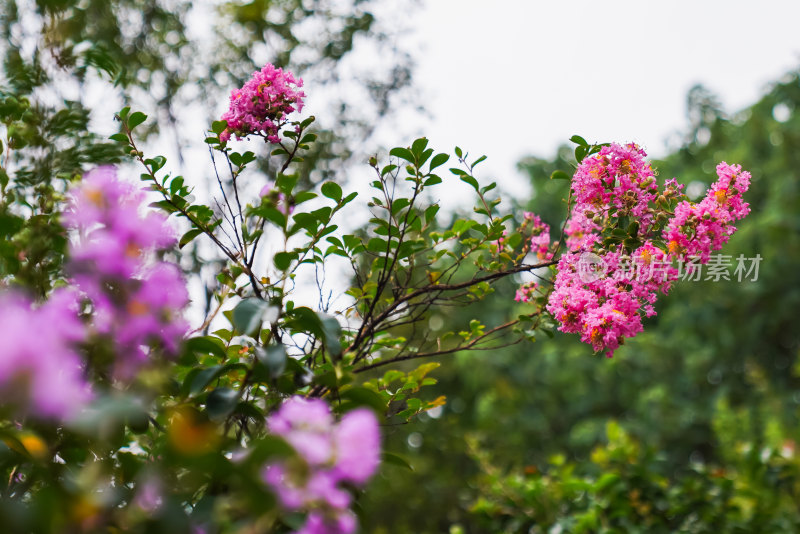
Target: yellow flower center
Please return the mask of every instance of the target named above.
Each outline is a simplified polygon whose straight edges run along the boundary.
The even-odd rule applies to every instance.
[[[84,194],[88,201],[101,208],[104,204],[104,197],[102,191],[98,189],[87,188]]]
[[[145,315],[149,312],[149,308],[147,304],[143,302],[137,300],[133,300],[128,303],[127,309],[130,314],[136,316],[140,316]]]
[[[130,258],[137,258],[142,254],[142,250],[137,244],[133,243],[128,243],[125,248],[125,255]]]

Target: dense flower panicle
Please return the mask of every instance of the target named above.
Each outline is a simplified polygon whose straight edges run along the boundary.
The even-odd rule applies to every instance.
[[[142,212],[144,194],[133,186],[119,180],[113,167],[101,167],[89,173],[72,191],[71,208],[64,217],[68,225],[80,231],[80,239],[71,249],[68,269],[77,285],[92,302],[94,330],[114,341],[119,357],[117,375],[128,376],[145,362],[149,353],[147,347],[158,346],[174,354],[188,326],[180,314],[189,301],[184,279],[175,264],[152,260],[153,253],[175,245],[175,233],[162,215],[152,212]]]
[[[285,462],[271,463],[264,468],[263,479],[275,492],[282,506],[290,510],[308,512],[307,521],[297,533],[318,534],[350,534],[356,530],[355,518],[350,510],[351,496],[340,484],[344,482],[362,486],[377,470],[380,454],[380,436],[376,416],[367,409],[358,409],[344,415],[340,422],[336,423],[327,404],[323,400],[292,397],[285,402],[278,411],[269,418],[268,425],[271,432],[282,437],[295,449],[308,469],[297,469]]]
[[[76,415],[93,398],[90,388],[84,379],[81,359],[76,351],[77,346],[85,337],[85,329],[78,316],[77,296],[70,291],[62,289],[54,292],[48,301],[38,307],[32,307],[31,302],[20,295],[8,294],[0,296],[0,403],[14,405],[16,413],[29,414],[43,418],[68,419]]]
[[[304,85],[302,79],[296,79],[291,72],[267,64],[259,71],[254,72],[252,78],[246,82],[242,88],[233,90],[230,97],[230,105],[228,111],[222,116],[222,120],[227,121],[227,127],[220,135],[220,141],[224,143],[234,134],[240,139],[252,134],[263,136],[268,142],[279,144],[278,132],[286,116],[295,111],[302,111],[304,92],[298,89]]]
[[[615,207],[623,213],[639,218],[643,227],[650,223],[647,207],[656,197],[657,187],[654,174],[649,164],[645,159],[646,153],[635,144],[620,145],[612,144],[602,148],[596,156],[584,159],[577,169],[573,178],[572,187],[576,202],[574,210],[579,213],[589,211],[595,214],[605,215],[609,207]]]
[[[743,201],[742,195],[750,187],[750,173],[743,171],[739,165],[732,166],[722,161],[717,167],[718,180],[711,186],[706,195],[699,203],[693,204],[687,201],[679,202],[674,211],[674,216],[669,222],[662,235],[668,244],[669,253],[676,257],[699,257],[702,264],[708,262],[711,252],[720,250],[737,228],[732,223],[745,217],[750,211],[749,204]]]
[[[635,145],[622,146],[613,144],[602,149],[597,155],[585,158],[576,171],[572,185],[575,204],[565,228],[567,250],[559,260],[555,282],[546,309],[560,324],[560,331],[579,334],[582,340],[609,357],[624,341],[642,331],[642,318],[656,315],[654,305],[659,294],[666,294],[679,275],[674,263],[695,259],[705,264],[713,251],[719,250],[736,230],[732,223],[749,214],[749,205],[742,200],[742,195],[749,187],[750,175],[739,166],[720,163],[717,168],[718,179],[699,203],[679,202],[672,213],[658,211],[669,198],[680,198],[682,187],[675,179],[667,180],[661,193],[649,164],[644,159],[645,153]],[[634,223],[623,228],[622,236],[610,242],[606,239],[624,217]],[[527,285],[517,290],[516,301],[530,302],[532,292]],[[544,240],[536,245],[546,250]],[[526,214],[526,220],[534,220],[535,216]],[[664,243],[655,244],[659,236]]]

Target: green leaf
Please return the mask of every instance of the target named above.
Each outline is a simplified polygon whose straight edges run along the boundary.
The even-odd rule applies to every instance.
[[[570,137],[570,141],[571,141],[576,144],[579,145],[587,147],[589,146],[588,142],[582,137],[578,135],[574,135]]]
[[[281,375],[285,369],[287,361],[287,355],[285,349],[282,345],[271,345],[267,347],[256,347],[255,354],[257,359],[268,371],[271,378],[274,379]]]
[[[294,205],[298,205],[312,199],[317,197],[316,193],[309,191],[302,191],[297,193],[294,197]]]
[[[222,133],[227,127],[227,121],[223,120],[218,120],[220,121],[213,121],[211,127],[211,131],[218,135]]]
[[[473,177],[469,175],[463,174],[460,176],[460,180],[471,185],[477,192],[479,189],[479,184],[477,180]]]
[[[483,155],[480,157],[472,163],[470,167],[474,167],[483,161],[487,159],[487,156]]]
[[[400,456],[392,453],[386,452],[381,453],[381,459],[382,463],[383,463],[400,467],[407,469],[410,471],[414,470],[410,463]]]
[[[575,157],[578,163],[581,163],[582,161],[585,157],[588,151],[588,147],[587,147],[583,145],[580,145],[576,147],[575,152]]]
[[[334,182],[330,181],[323,184],[321,190],[322,194],[326,197],[338,202],[342,199],[343,192],[341,187]]]
[[[274,255],[273,261],[275,265],[279,270],[283,271],[287,270],[290,266],[292,261],[297,258],[297,254],[292,252],[279,252]]]
[[[127,144],[129,140],[128,139],[127,135],[123,133],[117,133],[110,136],[109,139],[113,140],[118,142]]]
[[[226,355],[224,348],[218,343],[213,340],[217,338],[205,337],[195,337],[187,340],[185,344],[187,349],[197,354],[210,354],[225,359]]]
[[[551,174],[550,179],[553,180],[570,180],[570,176],[565,172],[561,170],[556,170]]]
[[[128,129],[132,130],[142,123],[147,119],[147,115],[141,112],[137,112],[132,113],[128,118],[127,123]]]
[[[423,152],[424,152],[427,146],[428,142],[427,138],[423,137],[415,140],[412,144],[411,151],[413,153],[417,160],[422,159]]]
[[[179,248],[182,248],[191,242],[195,238],[203,233],[203,230],[199,229],[192,229],[185,233],[181,238],[179,242]]]
[[[236,362],[223,365],[215,365],[210,367],[194,370],[198,372],[188,374],[181,389],[185,394],[192,395],[196,395],[204,391],[213,381],[230,372],[239,369],[237,370],[247,371],[247,366],[240,362]]]
[[[224,419],[234,411],[237,406],[240,394],[236,390],[228,388],[218,388],[209,393],[206,402],[206,410],[210,419],[219,421]]]
[[[433,157],[430,164],[430,171],[440,166],[445,163],[449,160],[449,155],[444,153],[440,153]]]
[[[351,401],[355,406],[365,406],[370,408],[375,411],[377,415],[382,416],[386,413],[387,407],[387,403],[381,395],[374,391],[365,387],[359,386],[354,386],[340,391],[340,399]]]
[[[325,338],[325,335],[320,318],[314,311],[307,307],[297,307],[287,311],[286,314],[289,319],[285,323],[285,327],[300,331],[310,333],[321,339]]]
[[[395,147],[390,151],[390,155],[394,156],[412,163],[416,162],[414,156],[412,152],[406,148],[399,147]]]
[[[325,314],[318,314],[326,348],[331,355],[338,356],[342,353],[342,347],[340,342],[341,330],[341,326],[335,317]]]
[[[233,310],[232,317],[232,321],[233,325],[238,332],[245,335],[254,334],[261,326],[263,316],[269,306],[265,301],[255,298],[248,298],[239,302]]]

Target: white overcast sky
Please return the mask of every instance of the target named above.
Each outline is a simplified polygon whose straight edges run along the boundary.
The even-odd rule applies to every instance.
[[[685,105],[688,89],[700,82],[719,96],[726,111],[736,111],[754,102],[771,82],[800,65],[800,1],[686,0],[659,1],[628,0],[549,2],[527,1],[427,0],[415,15],[413,42],[418,62],[415,83],[421,89],[429,116],[409,132],[396,131],[397,139],[381,137],[388,143],[407,144],[408,139],[398,136],[424,133],[438,149],[451,150],[456,144],[476,155],[489,155],[483,169],[485,178],[496,179],[507,192],[528,188],[514,166],[524,155],[552,156],[556,147],[577,132],[590,141],[637,141],[653,156],[664,155],[667,136],[686,127]]]

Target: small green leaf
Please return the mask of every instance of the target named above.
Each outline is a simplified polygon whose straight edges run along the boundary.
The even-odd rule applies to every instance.
[[[561,170],[556,170],[551,174],[550,179],[553,180],[569,180],[570,176],[565,172]]]
[[[427,138],[423,137],[415,140],[412,145],[411,151],[417,159],[421,159],[421,157],[427,146],[428,142]]]
[[[224,131],[227,127],[227,121],[223,120],[218,120],[220,121],[213,121],[211,127],[211,131],[218,135]]]
[[[275,265],[279,270],[283,271],[287,270],[290,266],[292,261],[297,257],[297,253],[287,252],[279,252],[274,255],[273,261]]]
[[[260,328],[264,314],[269,306],[265,301],[255,298],[247,298],[239,302],[233,310],[232,317],[232,322],[237,331],[245,335],[249,335],[254,333]]]
[[[287,361],[287,355],[285,349],[282,345],[271,345],[267,347],[256,347],[255,354],[257,359],[269,372],[271,378],[274,379],[281,375],[285,369]]]
[[[191,242],[195,238],[203,233],[203,230],[199,229],[192,229],[185,233],[181,238],[179,242],[179,248],[182,248]]]
[[[477,192],[479,189],[479,184],[477,180],[473,177],[469,175],[465,174],[460,175],[460,180],[471,185]]]
[[[132,113],[128,118],[127,123],[128,129],[132,130],[142,123],[147,119],[147,115],[141,112],[137,112]]]
[[[582,137],[578,135],[574,135],[570,137],[570,141],[571,141],[576,144],[579,145],[587,147],[589,146],[588,142]]]
[[[410,463],[400,456],[392,453],[386,452],[381,453],[381,461],[386,464],[393,465],[407,469],[410,471],[414,470],[413,466],[410,465]]]
[[[370,408],[375,411],[377,415],[381,416],[385,414],[387,409],[387,403],[381,395],[370,389],[359,386],[354,386],[340,391],[340,399],[351,401],[355,406],[365,406]]]
[[[397,147],[390,150],[390,155],[403,159],[413,164],[415,160],[414,155],[411,151],[406,148]]]
[[[575,157],[578,163],[581,163],[586,156],[588,151],[588,147],[583,145],[580,145],[575,148]]]
[[[334,182],[330,181],[323,184],[321,190],[322,194],[326,197],[338,202],[342,199],[343,192],[341,187]]]
[[[196,395],[204,391],[213,381],[230,372],[236,370],[247,371],[246,365],[239,362],[222,365],[216,365],[209,367],[195,370],[198,372],[188,374],[182,387],[184,394],[192,395]]]
[[[325,343],[326,348],[331,355],[338,356],[342,353],[342,347],[339,339],[341,335],[341,326],[335,317],[325,314],[318,314]]]
[[[215,338],[205,337],[195,337],[187,340],[186,345],[187,349],[198,354],[212,354],[221,358],[225,358],[226,354],[224,349],[221,345],[214,341]]]
[[[449,160],[449,155],[444,153],[440,153],[433,157],[430,164],[430,171],[441,165],[445,163]]]
[[[219,421],[224,419],[234,411],[238,403],[239,397],[239,392],[233,389],[227,388],[218,388],[209,393],[206,402],[206,410],[210,419]]]

